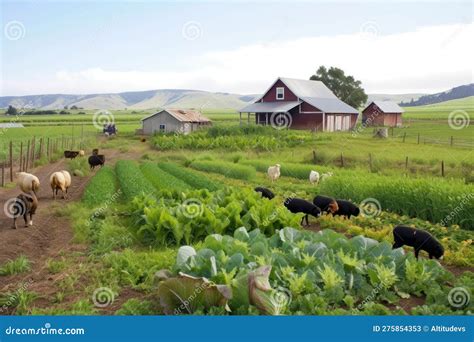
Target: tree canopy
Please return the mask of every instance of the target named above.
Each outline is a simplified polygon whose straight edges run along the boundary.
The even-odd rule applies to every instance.
[[[367,102],[368,97],[361,85],[361,81],[357,80],[352,76],[346,75],[342,69],[335,67],[331,67],[328,69],[324,66],[320,66],[317,70],[315,74],[310,77],[310,80],[322,81],[337,97],[346,103],[357,109],[362,106]]]

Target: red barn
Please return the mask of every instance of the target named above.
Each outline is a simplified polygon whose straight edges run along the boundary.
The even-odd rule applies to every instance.
[[[399,105],[394,102],[390,101],[372,101],[362,112],[362,124],[366,126],[383,126],[396,127],[402,125],[402,114],[404,111]]]
[[[352,129],[356,124],[359,112],[354,108],[345,103],[336,97],[326,85],[320,81],[294,79],[288,78],[278,78],[264,94],[252,104],[248,105],[240,110],[240,119],[242,123],[242,113],[248,113],[248,122],[250,122],[250,113],[255,113],[255,118],[256,124],[269,125],[299,129],[308,129],[322,131],[347,131]]]

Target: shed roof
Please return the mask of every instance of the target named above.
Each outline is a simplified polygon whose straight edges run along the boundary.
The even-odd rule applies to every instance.
[[[402,108],[396,103],[392,101],[372,101],[364,110],[366,109],[373,103],[378,107],[384,112],[387,113],[403,113],[404,109]]]
[[[212,121],[205,117],[199,112],[200,111],[181,109],[167,109],[160,111],[144,118],[140,121],[144,121],[155,116],[160,114],[161,113],[166,112],[168,113],[179,121],[182,122],[210,122]]]
[[[302,103],[302,101],[286,101],[284,102],[258,102],[248,105],[240,110],[240,112],[265,113],[274,112],[284,112],[288,111]]]
[[[260,101],[263,97],[271,88],[279,80],[285,84],[298,98],[316,107],[324,112],[331,113],[343,113],[358,114],[358,111],[338,98],[323,82],[319,81],[297,79],[281,77],[274,81],[271,86],[257,101]],[[248,108],[252,105],[249,105],[240,110],[240,112],[249,112]],[[278,103],[284,103],[281,101],[275,101]]]

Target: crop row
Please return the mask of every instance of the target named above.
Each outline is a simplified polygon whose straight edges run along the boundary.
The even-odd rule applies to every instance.
[[[115,167],[117,177],[119,181],[120,187],[124,197],[127,200],[131,200],[135,197],[144,193],[147,194],[156,192],[153,185],[145,178],[136,162],[129,160],[118,160]]]
[[[246,180],[250,180],[256,177],[256,172],[254,168],[250,166],[236,164],[234,163],[219,161],[198,160],[191,163],[191,167],[201,171],[212,172],[221,174],[231,178]]]
[[[158,190],[162,190],[183,191],[190,190],[192,187],[180,179],[165,171],[158,167],[159,166],[152,162],[144,162],[140,167],[141,170],[146,179]]]
[[[188,184],[192,187],[196,189],[206,189],[210,191],[215,191],[222,187],[222,184],[210,180],[202,175],[197,173],[191,169],[183,167],[175,163],[169,162],[160,162],[158,164],[159,168],[163,170]]]
[[[96,206],[102,204],[108,200],[113,198],[117,191],[116,189],[117,185],[116,177],[113,168],[106,166],[101,168],[91,180],[86,187],[83,195],[82,200],[86,205],[92,206]]]

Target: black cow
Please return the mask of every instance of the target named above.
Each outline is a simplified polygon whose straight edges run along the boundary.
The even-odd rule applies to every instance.
[[[95,169],[96,166],[100,166],[102,167],[105,163],[105,156],[103,155],[93,155],[88,158],[88,162],[91,170]]]
[[[298,198],[287,198],[284,203],[284,205],[290,212],[295,213],[304,213],[305,215],[302,219],[300,224],[303,225],[306,219],[306,225],[309,225],[308,216],[311,215],[318,218],[321,214],[321,209],[310,202],[306,200]]]
[[[338,210],[332,215],[339,216],[344,216],[349,218],[352,216],[357,216],[360,214],[360,210],[358,206],[357,206],[351,202],[350,201],[337,199],[336,201],[338,206]]]
[[[67,159],[72,159],[76,158],[79,154],[79,151],[73,151],[65,150],[64,153],[64,157]]]
[[[440,242],[435,239],[431,234],[425,231],[417,229],[404,225],[397,225],[393,230],[394,241],[393,248],[394,249],[401,247],[404,245],[414,247],[415,256],[418,260],[419,252],[422,250],[426,251],[429,255],[430,259],[434,257],[437,259],[441,259],[444,253],[444,249]]]
[[[262,194],[260,195],[263,197],[271,200],[272,199],[275,197],[274,193],[270,190],[266,188],[262,187],[257,187],[253,190]]]
[[[336,200],[332,198],[325,196],[317,195],[313,200],[313,204],[320,208],[324,212],[333,214],[339,210],[339,207]]]

